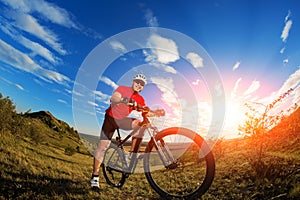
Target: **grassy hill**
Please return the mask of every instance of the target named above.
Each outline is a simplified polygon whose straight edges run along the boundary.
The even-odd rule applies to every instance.
[[[57,119],[50,113],[46,111],[42,111],[33,113],[19,114],[15,112],[13,104],[8,99],[1,96],[0,103],[1,103],[0,114],[1,121],[7,121],[1,124],[0,135],[0,180],[1,184],[0,189],[0,199],[33,199],[56,198],[56,196],[60,198],[62,193],[71,193],[75,197],[79,187],[76,181],[85,177],[79,161],[91,159],[87,151],[82,144],[77,132],[66,123]]]
[[[218,142],[213,151],[215,155],[217,164],[215,181],[210,189],[209,194],[213,199],[217,197],[220,199],[300,199],[300,109],[299,109],[289,116],[284,118],[285,119],[259,140],[263,140],[262,151],[262,155],[257,154],[260,147],[258,141],[251,138],[243,138]]]
[[[102,192],[98,193],[90,190],[89,185],[89,180],[92,170],[93,157],[89,154],[77,132],[67,124],[61,120],[56,119],[51,113],[44,111],[33,113],[17,114],[12,103],[8,98],[3,98],[0,94],[0,199],[108,199],[159,199],[158,195],[152,190],[143,174],[134,174],[127,179],[125,185],[120,189],[112,188],[105,183],[102,174],[101,179]],[[262,159],[261,166],[255,165],[255,158],[253,152],[256,148],[248,139],[242,138],[231,140],[221,140],[216,143],[213,150],[216,161],[216,175],[212,185],[202,199],[300,199],[300,110],[298,110],[282,121],[279,125],[272,129],[266,138],[267,141]]]

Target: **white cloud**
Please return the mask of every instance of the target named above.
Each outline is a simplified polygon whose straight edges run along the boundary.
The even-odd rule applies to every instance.
[[[31,50],[32,50],[33,54],[36,54],[44,58],[53,64],[55,64],[59,63],[60,59],[58,57],[54,56],[54,54],[46,48],[41,45],[38,43],[32,41],[22,36],[19,38],[19,42],[23,44],[26,47]]]
[[[97,107],[100,106],[98,104],[94,102],[88,101],[87,103],[90,105]]]
[[[97,39],[102,37],[92,29],[83,26],[75,21],[75,17],[66,10],[52,3],[42,0],[1,0],[6,6],[1,11],[2,17],[0,16],[1,29],[9,35],[14,34],[13,40],[14,39],[19,42],[27,48],[33,51],[33,55],[39,55],[43,57],[53,64],[60,64],[56,62],[63,60],[56,58],[45,45],[47,45],[61,55],[65,55],[69,52],[65,49],[64,50],[63,44],[60,40],[59,36],[57,35],[51,30],[42,24],[50,23],[68,28],[75,29],[88,36],[96,38]],[[32,37],[25,36],[24,32],[29,33]],[[43,41],[44,45],[42,42],[37,43],[37,41]],[[8,29],[11,33],[7,33]]]
[[[297,103],[299,106],[300,102],[300,86],[298,86],[298,87],[294,89],[294,94],[293,103]]]
[[[152,34],[148,40],[148,46],[152,47],[151,48],[151,54],[152,52],[150,59],[154,61],[156,61],[160,63],[166,64],[177,61],[180,58],[177,45],[176,44],[173,40],[166,38],[160,36],[156,34]]]
[[[241,63],[240,61],[237,61],[233,67],[232,70],[234,71],[239,68],[239,67]]]
[[[186,55],[186,59],[190,62],[191,62],[191,63],[195,68],[199,68],[204,66],[203,63],[203,58],[200,57],[197,53],[191,52]]]
[[[201,81],[200,79],[196,79],[196,81],[193,81],[192,84],[195,85],[199,85]]]
[[[106,77],[100,77],[100,80],[104,82],[106,84],[110,86],[114,89],[115,89],[119,86],[117,84],[110,79]]]
[[[242,79],[243,78],[239,78],[235,83],[235,85],[231,94],[231,98],[234,99],[237,95],[236,96],[238,89],[239,85]]]
[[[253,93],[254,92],[259,89],[260,85],[260,82],[258,81],[252,81],[251,85],[249,87],[244,93],[244,95],[248,95]]]
[[[285,42],[286,42],[287,39],[289,35],[289,32],[292,26],[292,22],[293,23],[291,19],[290,18],[291,14],[290,10],[285,18],[285,26],[282,32],[281,37],[282,41]]]
[[[154,83],[162,93],[161,100],[172,109],[174,119],[181,119],[181,114],[179,111],[180,105],[178,97],[174,90],[175,88],[173,81],[171,78],[155,77],[151,77],[150,79],[152,83]]]
[[[299,69],[292,74],[291,74],[278,91],[274,92],[269,96],[258,101],[264,105],[267,105],[271,103],[275,100],[277,99],[285,93],[292,88],[293,90],[292,92],[278,103],[276,104],[274,108],[271,112],[274,113],[278,113],[281,111],[285,111],[285,115],[288,110],[288,109],[296,103],[299,104],[300,102],[300,98],[299,100],[300,94],[300,69]]]
[[[285,18],[285,22],[287,22],[289,20],[291,15],[291,11],[289,9],[287,16]]]
[[[153,13],[150,9],[146,9],[145,12],[145,18],[148,26],[153,27],[157,27],[159,26],[157,18],[153,15]]]
[[[69,78],[57,72],[50,70],[49,70],[42,68],[39,65],[39,68],[34,71],[36,73],[33,73],[41,78],[46,78],[46,80],[49,79],[47,80],[53,81],[60,84],[66,85],[66,83],[72,81]]]
[[[277,95],[280,95],[286,92],[291,88],[295,89],[297,85],[298,86],[300,82],[300,67],[299,69],[289,76],[289,78],[285,81],[283,85],[279,90],[277,93]]]
[[[177,45],[176,44],[173,40],[162,37],[156,34],[152,34],[149,38],[147,42],[148,47],[149,46],[150,50],[143,50],[143,54],[146,56],[145,61],[150,63],[150,65],[169,73],[175,74],[177,73],[176,69],[168,64],[176,61],[180,58]]]
[[[281,36],[283,42],[286,42],[287,38],[288,38],[289,32],[291,28],[292,24],[292,20],[288,20],[290,21],[287,21],[283,30]]]
[[[110,97],[112,96],[103,93],[100,91],[94,91],[93,94],[94,92],[96,101],[106,104],[110,104]]]
[[[162,99],[166,104],[170,106],[174,103],[177,104],[177,96],[174,92],[174,84],[172,79],[170,78],[154,77],[150,77],[152,83],[156,84],[156,85],[163,93]]]
[[[86,28],[84,29],[78,25],[72,20],[73,16],[69,12],[64,9],[59,7],[52,3],[47,2],[43,0],[2,0],[3,3],[7,5],[10,9],[3,9],[3,15],[7,18],[0,18],[3,24],[4,19],[8,19],[7,20],[6,24],[10,24],[14,27],[15,31],[13,31],[19,35],[23,34],[20,32],[24,31],[38,38],[43,41],[53,49],[62,55],[68,54],[67,52],[63,47],[62,43],[59,41],[59,37],[53,32],[49,29],[44,26],[42,26],[40,22],[41,20],[62,26],[68,28],[73,28],[79,30],[87,30]],[[26,44],[27,42],[27,49],[29,43],[27,38]]]
[[[157,62],[156,59],[155,55],[154,55],[150,53],[145,50],[143,50],[143,52],[146,57],[145,61],[148,62],[150,62],[150,65],[162,70],[169,73],[175,74],[177,73],[176,69],[171,66],[161,63]]]
[[[8,84],[12,85],[12,82],[2,77],[0,77],[0,79],[6,83],[8,83]]]
[[[55,57],[49,50],[40,44],[30,40],[22,35],[12,27],[12,25],[7,22],[2,18],[0,17],[2,22],[2,26],[0,26],[0,29],[8,35],[13,39],[18,42],[19,42],[25,47],[32,51],[34,55],[39,55],[47,60],[53,64],[57,64],[57,63],[59,60],[59,58]]]
[[[176,74],[177,72],[173,67],[165,65],[164,67],[163,67],[165,71],[173,74]]]
[[[56,100],[59,102],[67,105],[68,103],[64,100],[60,99]]]
[[[24,89],[21,85],[17,84],[14,85],[20,90],[24,91]]]
[[[27,55],[23,53],[6,43],[0,39],[0,60],[18,69],[25,71],[34,75],[44,80],[49,82],[53,81],[60,84],[64,84],[64,85],[70,82],[69,78],[57,72],[49,70],[47,70],[43,68],[37,64]]]
[[[39,24],[39,23],[36,18],[35,18],[28,14],[24,13],[20,13],[12,11],[8,13],[8,15],[12,21],[13,20],[12,24],[14,27],[27,32],[38,38],[43,41],[53,49],[59,53],[63,55],[67,54],[67,51],[63,48],[61,43],[59,41],[58,37],[55,33],[43,26]]]
[[[43,0],[2,0],[5,4],[18,11],[19,12],[28,13],[32,13],[36,12],[38,13],[46,19],[54,23],[65,27],[78,29],[78,27],[71,19],[70,15],[66,10],[59,7],[54,4],[47,2]]]
[[[220,82],[216,82],[214,87],[214,91],[216,95],[217,96],[221,96],[223,93],[222,88],[222,84]]]
[[[14,83],[2,77],[0,77],[0,79],[8,84],[16,87],[17,88],[22,91],[24,91],[26,90],[22,87],[24,86],[19,85],[21,84]]]
[[[72,94],[76,96],[82,97],[85,95],[83,94],[78,92],[73,90],[73,91],[66,89],[65,90],[67,93],[72,95]]]
[[[123,44],[118,41],[111,41],[110,44],[113,49],[117,51],[120,51],[122,53],[126,53],[127,51],[127,50]]]

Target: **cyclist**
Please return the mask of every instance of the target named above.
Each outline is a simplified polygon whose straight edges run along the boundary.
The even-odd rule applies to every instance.
[[[147,83],[146,76],[142,74],[138,74],[133,77],[131,88],[130,86],[119,86],[113,93],[110,99],[111,104],[110,105],[106,112],[100,135],[100,140],[94,154],[94,160],[93,171],[92,176],[90,182],[92,188],[98,190],[100,189],[99,182],[99,169],[103,159],[105,151],[109,146],[114,133],[117,128],[125,130],[138,130],[140,121],[134,118],[129,118],[128,116],[136,105],[146,106],[144,98],[139,94]],[[134,147],[139,147],[143,136],[143,132],[138,131],[132,136],[131,152],[137,152],[138,149],[134,149]]]

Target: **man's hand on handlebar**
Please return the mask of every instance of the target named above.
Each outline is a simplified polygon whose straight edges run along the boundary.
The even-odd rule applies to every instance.
[[[125,98],[121,98],[120,103],[128,104],[127,103],[129,102],[129,98],[127,97],[123,97]]]
[[[123,97],[125,98],[122,98],[120,103],[123,103],[133,108],[133,109],[143,113],[144,114],[145,114],[149,117],[157,116],[158,117],[165,116],[165,111],[162,109],[151,110],[148,106],[144,106],[137,104],[137,102],[133,99],[127,97]]]
[[[165,110],[163,109],[159,109],[151,111],[155,114],[153,115],[159,117],[165,116]]]
[[[129,106],[134,108],[138,106],[137,102],[133,99],[126,97],[123,98],[122,97],[120,103],[123,103]]]

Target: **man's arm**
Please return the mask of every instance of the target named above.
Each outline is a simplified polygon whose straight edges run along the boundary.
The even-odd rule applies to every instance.
[[[116,104],[121,103],[122,99],[122,97],[121,93],[117,92],[114,92],[111,97],[110,99],[111,103]]]

